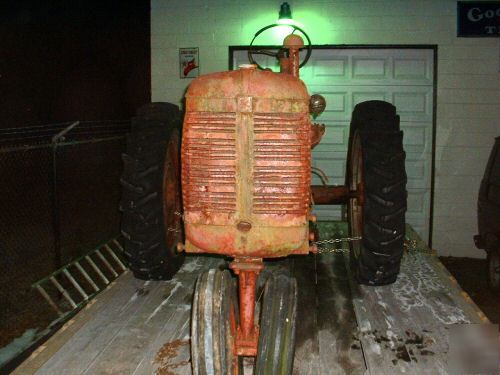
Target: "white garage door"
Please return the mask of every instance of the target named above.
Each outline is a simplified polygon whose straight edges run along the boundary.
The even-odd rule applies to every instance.
[[[433,64],[434,58],[432,49],[314,49],[310,61],[300,72],[302,78],[308,87],[309,92],[322,94],[328,100],[325,112],[315,121],[326,125],[327,131],[322,141],[313,151],[313,165],[323,170],[330,179],[329,184],[344,184],[349,127],[352,110],[356,104],[368,100],[383,100],[394,104],[401,119],[401,127],[404,132],[404,143],[407,154],[406,165],[408,177],[408,205],[407,220],[424,239],[428,238],[430,210],[433,106]],[[317,206],[315,210],[320,220],[341,219],[341,206]],[[235,50],[233,54],[233,67],[248,62],[246,50]],[[273,70],[277,70],[273,57],[259,56],[256,60],[263,65],[272,64]],[[321,184],[318,176],[313,176],[313,184]]]

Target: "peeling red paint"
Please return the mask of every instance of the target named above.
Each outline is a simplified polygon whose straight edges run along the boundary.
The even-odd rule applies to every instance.
[[[182,159],[182,178],[186,251],[216,253],[237,256],[279,257],[294,253],[307,253],[309,249],[308,236],[308,218],[310,209],[311,125],[309,118],[309,96],[303,82],[293,75],[246,69],[212,74],[197,78],[190,86],[186,95],[186,113],[183,130]],[[245,230],[239,230],[238,224],[245,221]]]

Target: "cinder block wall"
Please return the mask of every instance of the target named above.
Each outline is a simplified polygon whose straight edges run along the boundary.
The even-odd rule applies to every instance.
[[[476,215],[476,200],[480,181],[494,137],[500,135],[500,39],[456,38],[456,0],[371,0],[348,1],[290,0],[294,19],[301,22],[315,44],[438,44],[437,109],[437,125],[433,247],[442,255],[484,257],[483,253],[474,248],[472,237],[477,232]],[[180,103],[190,79],[179,79],[178,47],[199,47],[201,74],[225,70],[228,66],[228,45],[248,45],[254,33],[263,26],[275,22],[281,1],[259,0],[151,0],[151,20],[152,100]],[[277,40],[263,40],[262,43],[279,44]]]

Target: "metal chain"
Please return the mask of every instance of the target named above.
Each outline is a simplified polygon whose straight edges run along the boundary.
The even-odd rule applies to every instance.
[[[361,240],[362,239],[361,235],[356,237],[335,238],[323,240],[313,242],[313,244],[317,245],[330,244],[348,242],[352,242]],[[339,248],[319,247],[318,245],[318,252],[319,254],[330,253],[342,253],[349,252],[349,248]]]
[[[176,232],[180,232],[182,231],[178,228],[173,228],[169,227],[168,229],[167,227],[167,231]],[[174,214],[182,218],[183,220],[184,218],[184,217],[183,213],[182,213],[178,211],[174,211]]]
[[[324,240],[313,242],[311,243],[318,245],[338,243],[358,241],[363,238],[359,236],[355,237],[337,238]],[[345,253],[351,250],[348,248],[336,248],[322,247],[318,246],[318,254],[331,253]],[[406,238],[404,242],[404,247],[405,251],[409,252],[413,251],[417,249],[417,241]]]
[[[351,242],[360,240],[363,238],[360,236],[356,236],[358,237],[354,237],[336,238],[323,240],[312,242],[317,245],[328,243],[332,243]]]
[[[359,236],[357,237],[334,238],[312,242],[312,244],[319,245],[339,243],[348,242],[358,241],[363,238]],[[349,251],[349,249],[339,248],[335,248],[319,247],[318,245],[318,253],[322,254],[323,253],[341,253]],[[177,228],[167,228],[167,231],[180,232],[181,230]],[[184,214],[180,212],[175,210],[174,214],[183,218]]]
[[[417,241],[413,239],[405,238],[403,246],[406,251],[409,252],[413,251],[417,249]]]
[[[336,238],[315,241],[311,243],[318,246],[318,254],[331,253],[345,253],[351,250],[348,248],[341,248],[325,247],[320,245],[341,243],[348,242],[352,242],[362,240],[361,236],[352,237]],[[417,241],[415,240],[405,239],[404,243],[404,247],[406,251],[416,250],[417,245]],[[167,228],[167,231],[176,232],[181,232],[180,228]],[[182,212],[176,211],[175,210],[174,214],[181,217],[183,220],[184,216]]]

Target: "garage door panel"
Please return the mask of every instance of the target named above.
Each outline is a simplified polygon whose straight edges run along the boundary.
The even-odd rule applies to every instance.
[[[415,232],[420,233],[428,233],[429,229],[428,228],[428,222],[424,221],[426,220],[418,219],[412,219],[407,217],[406,220],[407,222],[411,222],[411,225]]]
[[[400,115],[401,121],[422,122],[432,122],[432,114],[433,110],[432,99],[433,99],[432,94],[427,87],[410,87],[403,88],[391,87],[391,98],[390,102],[396,106],[398,114]]]
[[[408,205],[407,216],[418,217],[422,216],[425,212],[427,208],[428,200],[428,194],[425,189],[408,188]]]
[[[355,105],[368,100],[383,100],[395,105],[401,120],[401,128],[404,133],[404,146],[407,154],[406,165],[408,180],[408,205],[407,220],[424,239],[428,237],[430,209],[433,107],[434,51],[430,49],[344,49],[314,49],[309,63],[300,71],[301,77],[308,87],[309,92],[323,95],[327,101],[326,111],[313,122],[326,124],[326,133],[321,142],[313,151],[313,166],[321,168],[330,179],[329,184],[343,184],[345,179],[346,159],[350,119]],[[340,206],[316,206],[315,211],[320,220],[339,219],[341,214]],[[246,51],[235,51],[235,61],[246,63]],[[277,70],[272,57],[262,56],[259,61],[273,65],[273,70]],[[312,175],[313,184],[321,184],[319,177]]]
[[[427,186],[427,182],[430,176],[429,169],[426,160],[419,159],[415,160],[412,160],[407,157],[406,163],[407,179],[407,188],[420,188],[425,189]]]
[[[433,86],[434,82],[434,51],[431,49],[400,49],[391,51],[393,66],[393,78],[397,81],[401,81],[404,86],[411,86],[418,85]]]
[[[343,183],[346,168],[346,164],[345,160],[335,159],[315,159],[312,164],[313,166],[322,170],[326,175],[330,179],[329,184],[338,184]],[[313,178],[317,184],[322,184],[321,179],[317,175],[313,174]]]
[[[332,112],[337,113],[341,113],[345,115],[347,111],[347,92],[335,92],[319,91],[314,93],[321,94],[325,98],[327,105],[323,114],[322,113],[322,118],[328,118],[328,115]]]
[[[428,233],[429,229],[429,221],[426,215],[427,215],[428,207],[430,203],[430,193],[417,190],[409,190],[408,199],[408,210],[406,214],[406,221],[411,224],[414,229],[419,233]]]
[[[347,73],[348,59],[347,57],[329,58],[322,58],[318,57],[316,60],[312,61],[309,71],[311,78],[313,77],[320,80],[330,80],[332,77],[336,79],[341,78],[345,78]]]
[[[352,110],[354,106],[362,102],[371,100],[375,100],[390,101],[387,92],[381,91],[379,87],[372,87],[370,88],[366,88],[366,91],[355,91],[351,93],[351,96],[353,105]],[[367,91],[371,89],[372,91]]]
[[[349,88],[344,86],[327,88],[323,86],[312,85],[308,85],[308,89],[311,94],[319,94],[325,97],[326,103],[325,111],[314,121],[316,122],[341,121],[350,122],[352,107],[351,98]]]
[[[328,184],[343,184],[345,179],[346,163],[346,151],[337,152],[339,151],[332,151],[318,152],[314,151],[313,154],[312,166],[319,168],[323,171],[330,180]],[[319,184],[322,182],[318,180],[317,183]]]
[[[330,86],[333,78],[336,84],[357,85],[388,85],[417,86],[422,85],[427,86],[433,84],[433,50],[387,49],[325,49],[319,50],[315,49],[312,53],[311,61],[301,72],[301,76],[311,84],[317,84]]]
[[[432,135],[431,126],[432,128],[432,123],[415,123],[405,122],[401,124],[401,129],[404,134],[403,141],[406,152],[426,154],[431,152],[432,143],[427,142]]]
[[[405,86],[407,81],[419,81],[425,84],[432,84],[432,75],[433,73],[431,68],[432,66],[426,58],[410,57],[394,57],[393,62],[393,76],[395,80],[399,80],[403,82]]]
[[[349,131],[349,125],[347,122],[325,121],[319,121],[320,123],[325,125],[325,132],[321,141],[313,150],[319,150],[323,149],[332,145],[337,146],[336,151],[343,150],[347,150],[346,146],[348,141]]]
[[[364,81],[368,79],[377,80],[383,79],[387,79],[388,72],[387,65],[388,62],[386,58],[353,57],[352,62],[352,78],[354,83],[358,80]]]

